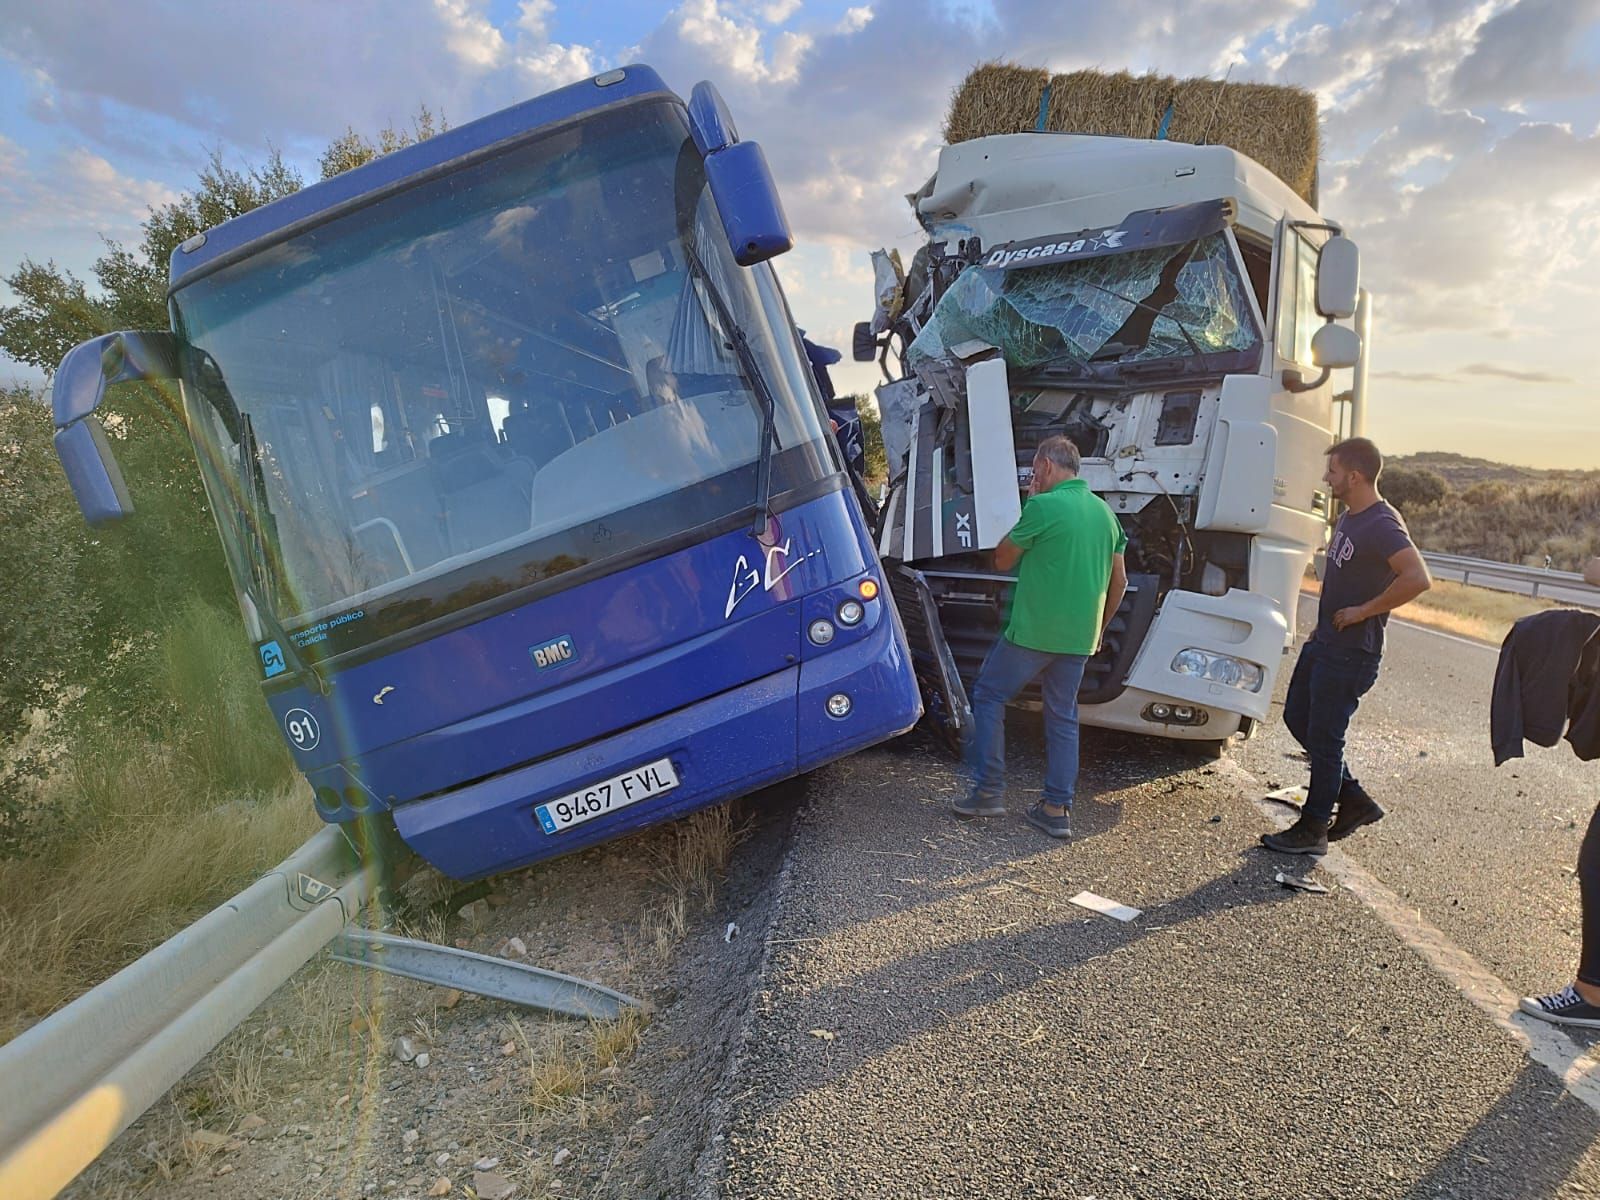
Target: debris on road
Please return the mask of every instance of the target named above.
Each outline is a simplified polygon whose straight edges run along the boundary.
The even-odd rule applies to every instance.
[[[480,1200],[506,1200],[516,1191],[516,1185],[501,1175],[491,1172],[478,1172],[474,1174],[472,1186]]]
[[[1290,808],[1299,811],[1302,807],[1306,797],[1306,788],[1302,785],[1295,785],[1278,789],[1266,794],[1264,799]]]
[[[1329,894],[1329,888],[1315,881],[1308,876],[1304,877],[1281,871],[1275,874],[1275,881],[1281,885],[1294,890],[1317,894]]]
[[[731,943],[739,933],[739,927],[736,922],[729,922],[726,927],[723,938],[725,943]]]
[[[836,1040],[836,1034],[828,1029],[817,1028],[809,1031],[809,1035],[818,1039],[830,1042]]]
[[[1094,893],[1083,891],[1069,899],[1072,904],[1113,918],[1119,921],[1128,922],[1142,915],[1142,910],[1116,902]]]

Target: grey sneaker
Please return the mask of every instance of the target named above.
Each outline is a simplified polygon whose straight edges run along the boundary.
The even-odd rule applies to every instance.
[[[1002,799],[995,797],[989,797],[973,794],[952,804],[952,810],[958,819],[967,820],[983,817],[996,817],[1006,815],[1006,809]]]
[[[1046,813],[1042,801],[1034,804],[1027,809],[1024,815],[1028,823],[1053,838],[1062,839],[1070,838],[1072,833],[1070,810],[1064,812],[1059,817]]]

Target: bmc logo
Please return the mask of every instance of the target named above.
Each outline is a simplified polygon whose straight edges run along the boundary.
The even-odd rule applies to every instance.
[[[570,636],[565,635],[543,645],[530,648],[529,653],[538,668],[545,669],[562,665],[574,659],[576,653]]]

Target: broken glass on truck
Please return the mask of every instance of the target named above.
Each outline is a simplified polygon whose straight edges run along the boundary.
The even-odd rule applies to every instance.
[[[911,364],[948,358],[949,348],[974,339],[997,347],[1010,367],[1025,372],[1063,361],[1122,364],[1257,349],[1261,340],[1242,275],[1226,233],[1218,229],[1180,242],[1122,250],[1120,241],[1097,254],[1032,265],[1038,258],[991,255],[963,272],[940,299],[932,318],[908,349]],[[1064,237],[1053,244],[1072,246]]]

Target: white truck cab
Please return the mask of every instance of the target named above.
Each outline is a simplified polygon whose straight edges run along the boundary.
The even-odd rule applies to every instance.
[[[1082,476],[1118,515],[1128,535],[1129,592],[1085,675],[1079,706],[1083,723],[1169,737],[1217,749],[1267,714],[1279,665],[1294,633],[1296,600],[1306,564],[1324,541],[1330,503],[1321,483],[1325,450],[1337,438],[1332,368],[1356,367],[1350,425],[1358,433],[1365,381],[1363,337],[1342,322],[1366,323],[1355,245],[1275,175],[1228,147],[1076,134],[1025,133],[981,137],[942,149],[936,174],[910,200],[928,237],[907,279],[880,253],[878,311],[857,332],[857,358],[898,356],[900,372],[877,391],[892,479],[879,524],[880,551],[901,565],[893,576],[933,718],[958,738],[970,717],[965,693],[1004,622],[1012,578],[994,571],[987,555],[1018,517],[1036,445],[1057,433],[1073,438],[1082,456]]]

